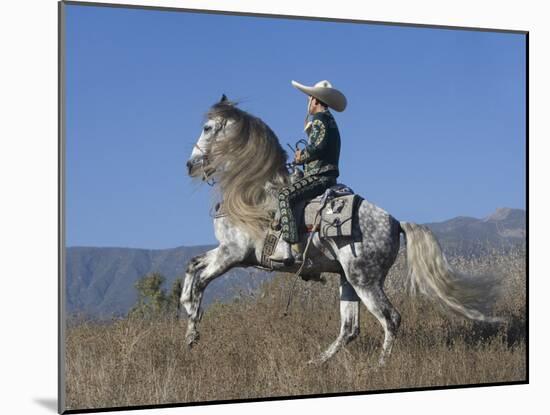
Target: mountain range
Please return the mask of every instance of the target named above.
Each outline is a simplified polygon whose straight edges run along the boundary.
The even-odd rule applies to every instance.
[[[439,240],[446,254],[450,255],[473,256],[483,255],[493,250],[501,251],[526,246],[526,214],[524,210],[507,208],[498,208],[490,215],[481,219],[469,217],[457,217],[440,223],[427,223]]]
[[[137,292],[134,285],[139,278],[151,272],[161,273],[166,279],[166,287],[170,287],[175,278],[183,276],[187,262],[194,256],[213,248],[213,246],[184,246],[175,248],[158,250],[130,248],[102,247],[66,247],[66,307],[68,314],[81,314],[96,318],[101,318],[126,314],[137,300]],[[495,249],[500,250],[526,246],[526,212],[520,209],[500,208],[486,218],[458,217],[442,222],[427,224],[437,236],[446,254],[451,255],[480,255]],[[272,274],[254,269],[233,269],[212,282],[205,291],[204,301],[205,307],[215,301],[226,301],[243,291],[248,292],[256,290],[262,282],[270,278]]]

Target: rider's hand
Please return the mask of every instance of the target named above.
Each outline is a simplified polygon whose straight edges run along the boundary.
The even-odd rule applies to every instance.
[[[300,163],[301,155],[301,151],[302,150],[298,149],[295,151],[294,158],[294,162],[296,163]]]

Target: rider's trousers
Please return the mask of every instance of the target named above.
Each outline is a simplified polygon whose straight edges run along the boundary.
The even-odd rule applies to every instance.
[[[287,187],[283,187],[280,191],[278,197],[278,201],[281,219],[282,238],[290,244],[299,242],[299,234],[293,211],[294,207],[299,200],[310,199],[323,193],[328,188],[336,184],[336,177],[333,175],[311,175],[303,178]]]

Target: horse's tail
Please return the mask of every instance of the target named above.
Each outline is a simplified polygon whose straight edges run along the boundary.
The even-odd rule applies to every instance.
[[[400,222],[400,226],[406,238],[406,243],[408,270],[408,280],[412,293],[419,291],[439,303],[444,309],[449,310],[471,319],[489,322],[499,322],[503,319],[486,316],[482,310],[493,300],[496,293],[496,288],[494,281],[482,276],[475,278],[460,275],[452,269],[447,261],[435,236],[428,227],[414,223]]]

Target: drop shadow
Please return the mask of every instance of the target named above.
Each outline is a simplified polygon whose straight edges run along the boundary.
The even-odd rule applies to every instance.
[[[57,413],[58,408],[57,407],[57,399],[53,398],[36,398],[35,397],[34,402],[43,407],[55,413]]]

